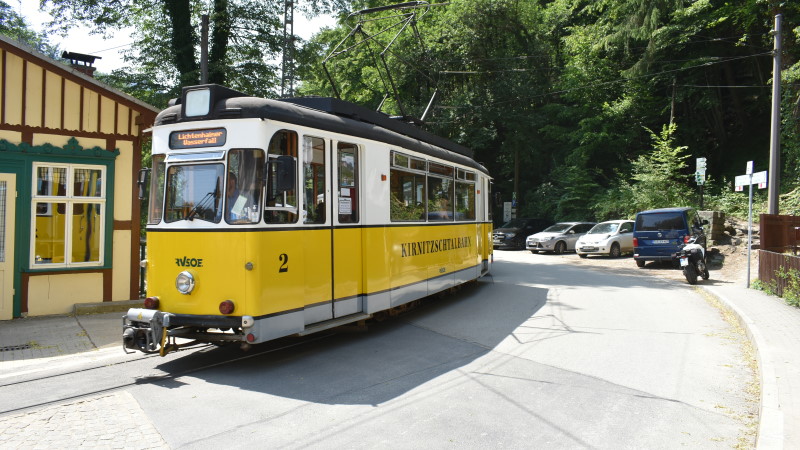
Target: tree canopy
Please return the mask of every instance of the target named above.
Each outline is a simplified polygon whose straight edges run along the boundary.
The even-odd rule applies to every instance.
[[[494,189],[508,202],[514,193],[520,205],[518,215],[559,219],[604,219],[623,216],[640,206],[675,206],[698,201],[698,190],[691,176],[696,156],[708,158],[709,192],[728,204],[731,180],[752,160],[759,171],[768,167],[773,38],[771,32],[776,13],[783,16],[782,152],[784,192],[797,192],[800,167],[800,2],[695,0],[452,0],[447,3],[406,2],[406,7],[353,16],[344,13],[397,3],[384,0],[297,0],[298,14],[339,13],[338,26],[320,32],[308,42],[294,41],[300,93],[307,95],[340,95],[344,99],[393,115],[421,117],[431,104],[423,127],[471,148],[495,177]],[[98,32],[133,26],[137,52],[129,54],[130,70],[113,74],[115,83],[157,100],[199,80],[198,35],[200,16],[208,13],[211,23],[211,80],[254,95],[275,97],[279,91],[279,62],[283,44],[283,1],[243,0],[41,0],[56,17],[53,26],[66,27],[90,22]],[[370,37],[351,51],[321,63],[350,33]],[[669,164],[671,183],[660,185],[658,168],[666,156],[683,161]]]

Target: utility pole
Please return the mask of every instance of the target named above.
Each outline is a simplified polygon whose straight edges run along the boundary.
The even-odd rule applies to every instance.
[[[284,42],[282,66],[281,97],[290,97],[294,95],[294,45],[293,22],[293,0],[285,0],[284,29]]]
[[[669,124],[672,125],[674,121],[675,104],[676,86],[676,78],[675,76],[673,77],[672,90],[671,103],[670,116],[670,120]]]
[[[520,171],[519,152],[519,148],[515,146],[514,155],[514,177],[512,197],[512,218],[518,217],[517,211],[519,210],[518,197],[519,199],[519,181]]]
[[[201,84],[208,84],[208,39],[209,21],[209,17],[206,13],[201,16]]]
[[[778,201],[780,192],[780,107],[781,91],[780,87],[781,81],[781,51],[782,47],[781,42],[781,27],[782,14],[775,15],[775,27],[772,31],[774,35],[773,81],[772,98],[772,110],[770,152],[768,194],[768,214],[779,214],[779,209]]]

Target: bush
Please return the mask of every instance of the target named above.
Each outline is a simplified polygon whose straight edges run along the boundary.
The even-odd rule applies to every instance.
[[[797,269],[791,268],[787,270],[785,267],[781,266],[775,274],[779,279],[783,280],[786,284],[783,290],[783,298],[790,306],[800,307],[800,273]]]

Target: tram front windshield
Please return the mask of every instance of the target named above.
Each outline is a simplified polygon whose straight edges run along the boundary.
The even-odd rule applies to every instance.
[[[221,202],[224,188],[223,182],[225,172],[223,164],[204,164],[202,165],[179,165],[169,167],[167,174],[165,222],[173,222],[183,220],[202,220],[215,223],[219,223],[222,217],[222,206]]]
[[[215,223],[227,223],[233,225],[258,223],[261,218],[261,208],[265,159],[264,150],[254,149],[233,149],[227,153],[227,164],[219,163],[201,163],[173,165],[168,167],[166,175],[165,201],[165,221],[169,223],[185,220],[192,221],[197,220]]]

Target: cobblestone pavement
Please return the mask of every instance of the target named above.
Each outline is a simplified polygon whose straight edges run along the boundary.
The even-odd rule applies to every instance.
[[[77,317],[71,316],[45,316],[4,321],[0,327],[0,362],[29,360],[75,354],[94,350],[96,347]]]
[[[77,448],[132,449],[168,449],[167,444],[149,420],[134,398],[127,392],[121,391],[97,397],[79,400],[71,403],[51,406],[40,410],[11,416],[0,417],[0,449]]]

